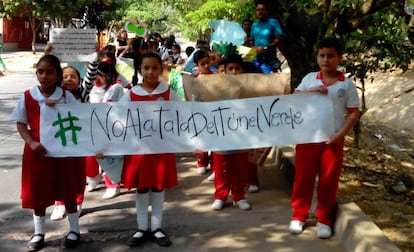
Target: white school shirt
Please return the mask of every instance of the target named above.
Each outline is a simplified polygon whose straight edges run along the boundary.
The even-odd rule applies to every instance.
[[[169,86],[159,81],[159,85],[154,89],[152,93],[147,92],[143,87],[142,89],[142,82],[137,85],[131,88],[131,90],[127,90],[125,94],[120,101],[120,102],[124,102],[131,101],[130,98],[130,92],[132,92],[140,96],[149,96],[166,92],[168,90]],[[172,101],[182,101],[180,97],[171,89],[170,88],[170,93],[169,100]]]
[[[106,90],[106,85],[102,85],[100,86],[94,85],[90,93],[89,98],[90,103],[99,103],[112,101],[110,102],[116,102],[120,100],[124,93],[124,89],[120,83],[115,83],[110,86],[108,90]]]
[[[359,109],[359,98],[357,90],[353,82],[350,78],[346,78],[342,73],[336,82],[328,86],[328,95],[333,102],[333,108],[335,127],[335,132],[338,132],[343,126],[345,122],[345,115],[348,109]],[[324,85],[321,72],[311,72],[304,77],[301,82],[296,89],[296,91],[300,92],[313,87]]]
[[[38,102],[40,107],[45,106],[45,100],[56,100],[60,103],[81,103],[68,91],[65,92],[65,97],[63,97],[63,90],[61,87],[57,87],[53,93],[50,97],[44,97],[40,91],[40,86],[34,86],[29,91],[31,96]],[[21,123],[26,124],[28,123],[27,119],[27,115],[25,103],[25,98],[24,93],[19,100],[11,115],[12,120]]]

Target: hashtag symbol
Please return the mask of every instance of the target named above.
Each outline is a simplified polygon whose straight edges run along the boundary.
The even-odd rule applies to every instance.
[[[58,120],[54,121],[52,125],[55,126],[59,125],[59,129],[56,133],[54,137],[57,138],[61,137],[60,138],[63,146],[67,146],[66,132],[71,130],[72,140],[72,141],[76,146],[77,142],[77,138],[76,131],[80,131],[82,128],[74,125],[74,121],[79,121],[79,117],[72,116],[70,112],[68,112],[68,117],[62,119],[61,115],[59,112],[57,116]],[[69,125],[66,128],[65,125]]]

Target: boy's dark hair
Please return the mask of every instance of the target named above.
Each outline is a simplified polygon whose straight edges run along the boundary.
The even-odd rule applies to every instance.
[[[243,65],[243,61],[242,57],[238,54],[230,54],[232,55],[227,56],[225,62],[225,67],[229,66],[227,65],[232,63],[236,64],[240,64],[241,67],[245,66]]]
[[[268,9],[268,5],[267,1],[261,0],[262,1],[257,1],[255,5],[257,7],[259,5],[264,5],[266,9]]]
[[[181,48],[179,44],[173,44],[172,48],[178,49],[181,53]]]
[[[196,49],[192,46],[188,46],[185,50],[185,52],[188,58],[194,51]]]
[[[218,63],[218,67],[219,66],[223,65],[226,66],[226,58],[222,58]]]
[[[61,84],[63,77],[63,72],[60,61],[55,55],[48,54],[43,56],[42,56],[37,63],[36,66],[37,67],[40,63],[45,62],[46,62],[55,67],[57,76],[57,81],[56,86],[61,86]]]
[[[204,40],[197,40],[196,44],[196,48],[206,50],[206,51],[210,50],[210,47],[208,42]]]
[[[340,40],[336,38],[332,37],[328,37],[330,38],[325,38],[320,41],[317,48],[318,50],[324,48],[334,48],[336,52],[338,55],[342,55],[343,53],[343,46]]]
[[[246,22],[251,22],[249,23],[253,24],[253,20],[249,18],[247,18],[243,20],[242,23],[243,24]]]
[[[194,55],[194,63],[197,64],[198,64],[199,61],[204,58],[209,57],[209,53],[205,50],[199,50],[195,52]]]

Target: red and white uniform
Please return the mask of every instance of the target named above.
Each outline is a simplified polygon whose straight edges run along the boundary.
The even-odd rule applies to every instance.
[[[245,199],[245,195],[244,188],[246,186],[248,179],[248,162],[249,156],[247,150],[240,150],[242,151],[219,152],[212,152],[212,169],[215,174],[214,183],[215,187],[215,191],[214,198],[219,200],[226,201],[230,191],[233,201],[239,201]]]
[[[95,80],[94,86],[91,91],[89,95],[89,99],[90,103],[112,102],[116,102],[120,100],[124,93],[123,83],[125,82],[121,79],[117,79],[115,83],[109,86],[109,89],[106,84],[102,84]],[[86,159],[86,176],[91,178],[96,177],[99,173],[99,165],[94,156],[87,156]],[[107,188],[120,187],[116,184],[113,184],[107,176],[105,176],[105,183]]]
[[[316,214],[318,222],[328,225],[333,223],[336,204],[336,194],[343,163],[343,141],[339,144],[314,143],[304,144],[298,144],[296,148],[294,185],[291,202],[293,210],[293,220],[306,221],[311,204],[316,175],[319,176],[317,192],[317,210]],[[335,126],[335,132],[338,132],[343,126],[345,122],[345,115],[347,111],[359,110],[359,97],[356,88],[351,79],[347,78],[340,73],[337,81],[331,84],[325,83],[321,72],[312,72],[305,76],[297,88],[297,92],[313,87],[324,85],[328,88],[328,96],[333,100],[333,106]]]
[[[23,153],[22,168],[21,198],[23,208],[42,209],[54,204],[55,200],[59,200],[75,204],[77,195],[83,192],[84,188],[85,173],[83,167],[78,164],[79,159],[75,158],[63,158],[43,157],[31,150],[29,146],[25,144]],[[46,99],[56,100],[60,103],[78,103],[72,94],[58,87],[51,96],[47,98],[42,95],[38,86],[25,91],[23,96],[19,101],[12,113],[12,119],[20,123],[27,124],[30,134],[34,141],[40,141],[40,107],[45,105]]]
[[[122,179],[124,186],[129,189],[134,188],[140,190],[149,188],[153,188],[159,191],[173,187],[178,184],[175,153],[163,153],[161,154],[147,154],[125,155],[124,160],[124,165]],[[160,83],[151,94],[144,90],[140,84],[127,91],[120,102],[139,101],[173,100],[179,101],[180,99],[166,84]]]

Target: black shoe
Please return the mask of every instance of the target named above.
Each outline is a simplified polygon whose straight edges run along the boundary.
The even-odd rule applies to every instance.
[[[132,237],[128,239],[127,244],[132,247],[135,246],[137,246],[141,244],[148,239],[148,231],[140,230],[136,231],[142,233],[142,236],[138,238],[133,236]]]
[[[44,246],[45,242],[44,241],[44,234],[34,234],[31,238],[27,245],[27,249],[30,251],[36,251],[41,250]],[[31,242],[31,240],[36,236],[42,237],[41,238],[41,239],[36,242]]]
[[[78,246],[80,243],[80,234],[73,231],[71,231],[63,238],[62,243],[62,247],[65,248],[72,248]],[[76,236],[76,240],[68,239],[68,237],[70,234],[74,234]]]
[[[165,233],[162,229],[159,228],[151,232],[153,240],[155,240],[159,246],[170,246],[172,243]],[[161,232],[163,235],[163,237],[158,238],[154,235],[158,232]]]

